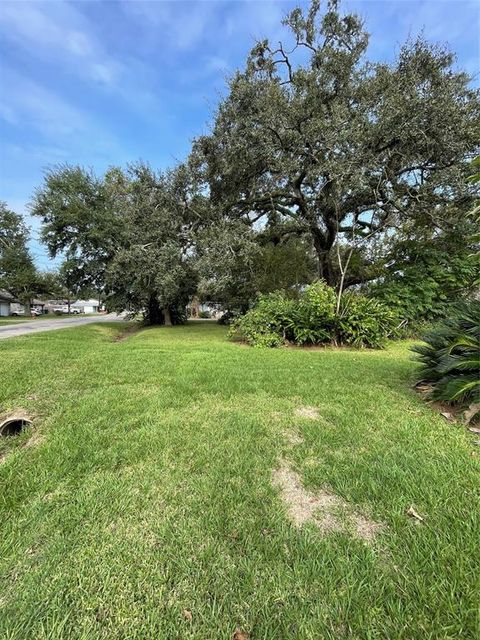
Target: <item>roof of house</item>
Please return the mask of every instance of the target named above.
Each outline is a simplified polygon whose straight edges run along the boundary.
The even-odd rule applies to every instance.
[[[81,306],[85,305],[92,306],[99,306],[99,301],[95,299],[90,299],[88,300],[77,300],[71,304],[73,305],[71,306]]]
[[[4,290],[0,289],[0,300],[10,302],[15,302],[15,298],[11,294]]]

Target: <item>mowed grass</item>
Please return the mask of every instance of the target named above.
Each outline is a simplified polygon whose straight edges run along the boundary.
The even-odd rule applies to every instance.
[[[471,436],[459,425],[448,423],[410,390],[415,368],[406,344],[394,344],[384,351],[322,350],[257,350],[226,341],[226,329],[207,322],[182,327],[145,329],[115,343],[115,335],[127,325],[95,325],[0,341],[0,404],[4,413],[19,407],[36,415],[31,430],[0,442],[0,489],[0,637],[7,639],[229,639],[238,628],[254,639],[451,639],[480,637],[480,465]],[[323,534],[312,522],[299,529],[293,525],[271,476],[280,459],[287,459],[310,492],[326,488],[384,527],[371,545],[343,531]],[[300,407],[317,407],[317,419],[297,416]],[[425,521],[419,524],[404,513],[412,504]],[[297,433],[296,444],[289,443],[286,432]]]
[[[12,324],[15,324],[33,320],[33,318],[28,316],[29,317],[23,316],[1,316],[0,319],[0,326]]]

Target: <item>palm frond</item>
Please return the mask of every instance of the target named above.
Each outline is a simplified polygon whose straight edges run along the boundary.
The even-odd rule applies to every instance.
[[[432,384],[433,388],[431,396],[436,399],[448,402],[469,404],[480,400],[480,301],[470,300],[454,307],[449,318],[425,335],[423,344],[415,345],[411,348],[420,364],[421,380]]]

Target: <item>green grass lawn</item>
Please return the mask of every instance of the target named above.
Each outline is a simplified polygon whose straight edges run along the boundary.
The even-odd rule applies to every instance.
[[[0,341],[0,403],[3,413],[20,407],[35,415],[33,427],[21,435],[0,441],[0,635],[2,639],[114,640],[230,639],[238,627],[254,639],[451,639],[480,637],[480,458],[466,428],[445,421],[410,390],[415,370],[406,344],[394,344],[385,351],[321,350],[257,350],[226,341],[224,328],[206,322],[182,327],[145,329],[120,342],[113,339],[125,324],[94,325]],[[327,489],[356,512],[382,526],[370,543],[346,529],[324,531],[312,521],[296,528],[271,473],[282,463],[292,467],[312,497]],[[405,514],[411,504],[424,519],[421,524]]]
[[[1,316],[0,319],[0,326],[2,326],[8,324],[15,324],[31,320],[33,319],[29,316]]]

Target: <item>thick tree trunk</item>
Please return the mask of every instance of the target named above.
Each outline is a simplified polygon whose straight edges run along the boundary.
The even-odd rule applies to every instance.
[[[318,274],[319,278],[323,280],[330,286],[335,286],[335,278],[332,267],[331,258],[330,252],[322,249],[318,250],[316,249],[318,265]]]
[[[314,248],[317,256],[318,272],[319,278],[325,281],[329,286],[335,286],[335,276],[332,267],[331,247],[327,248],[325,238],[312,232]]]
[[[194,296],[191,303],[190,308],[190,313],[191,317],[196,318],[200,317],[199,316],[199,299],[195,296]]]
[[[153,294],[149,299],[148,307],[146,317],[148,324],[152,325],[163,324],[165,320],[164,315],[156,298]]]
[[[167,326],[172,326],[172,321],[171,319],[170,308],[167,306],[163,308],[164,324]]]

